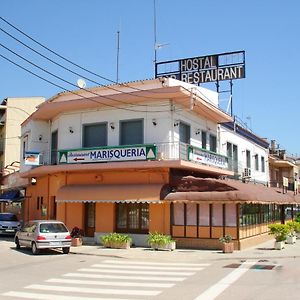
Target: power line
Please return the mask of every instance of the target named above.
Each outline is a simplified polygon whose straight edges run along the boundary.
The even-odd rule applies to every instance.
[[[135,112],[150,112],[161,113],[169,111],[149,111],[137,110],[121,107],[116,106],[107,104],[81,95],[73,91],[67,89],[62,86],[51,81],[31,71],[15,62],[1,54],[0,53],[0,57],[1,57],[11,63],[27,72],[44,81],[61,89],[68,92],[80,97],[96,103],[104,105],[109,107],[118,109],[123,110]],[[98,95],[101,97],[106,98],[108,97],[104,96]]]
[[[0,19],[28,38],[53,54],[73,65],[91,74],[100,78],[108,81],[112,83],[121,85],[132,89],[138,91],[142,91],[148,93],[155,93],[153,94],[157,93],[153,91],[147,91],[133,87],[127,84],[119,84],[119,83],[107,78],[93,72],[73,62],[54,51],[49,48],[36,40],[15,26],[3,18],[1,16]],[[6,31],[4,29],[0,28],[1,31],[6,34],[32,51],[53,63],[68,71],[89,81],[101,86],[105,86],[106,88],[121,92],[121,91],[110,86],[107,86],[100,83],[78,73],[73,71],[66,67],[54,61],[36,50],[24,43],[23,42]],[[130,96],[140,97],[142,96],[137,95],[133,95],[130,93],[126,93],[132,95]],[[144,98],[149,98],[146,96],[144,96]],[[127,92],[122,92],[125,93]]]

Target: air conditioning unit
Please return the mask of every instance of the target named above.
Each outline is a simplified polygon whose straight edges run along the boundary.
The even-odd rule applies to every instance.
[[[251,176],[251,168],[244,168],[243,177],[244,178],[250,178]]]

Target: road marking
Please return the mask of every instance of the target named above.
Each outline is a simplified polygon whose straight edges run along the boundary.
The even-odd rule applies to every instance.
[[[203,270],[203,267],[176,267],[158,266],[140,266],[122,265],[118,265],[100,264],[95,264],[91,266],[97,268],[102,268],[121,269],[133,269],[152,270],[177,270],[198,271]]]
[[[114,281],[106,281],[86,280],[68,279],[52,278],[47,280],[46,281],[46,282],[55,283],[63,283],[74,284],[99,285],[115,286],[130,287],[142,287],[161,288],[170,288],[174,286],[174,284],[170,283],[148,283],[134,282]]]
[[[3,294],[1,295],[6,296],[18,298],[32,299],[47,300],[54,300],[52,299],[59,300],[96,300],[94,299],[101,300],[129,300],[131,299],[117,298],[102,298],[96,297],[98,298],[90,297],[75,296],[57,295],[59,294],[51,295],[34,293],[22,292],[15,292],[11,291]]]
[[[174,281],[176,282],[183,281],[187,278],[185,277],[169,277],[163,276],[165,277],[143,276],[128,276],[99,274],[93,274],[75,273],[67,273],[62,276],[71,277],[77,277],[88,278],[107,279],[115,279],[134,280],[143,280],[162,281]]]
[[[116,264],[121,265],[119,264],[140,265],[151,265],[156,266],[154,265],[161,266],[189,266],[193,267],[194,266],[199,267],[203,267],[211,265],[207,263],[196,264],[192,263],[170,263],[152,262],[134,261],[129,261],[111,260],[104,260],[104,263]]]
[[[108,273],[127,274],[136,274],[155,275],[173,275],[186,276],[190,276],[195,274],[195,272],[173,272],[155,271],[141,271],[119,270],[101,269],[94,269],[86,268],[82,268],[77,271],[86,272],[91,272]]]
[[[209,288],[201,294],[196,298],[193,300],[213,300],[218,296],[226,289],[236,281],[245,273],[249,270],[250,267],[256,263],[256,261],[251,261],[253,262],[248,261],[250,262],[244,262],[241,266],[230,273],[218,282]],[[249,265],[249,268],[245,268],[244,265]]]
[[[72,292],[72,293],[76,292],[83,293],[100,294],[119,295],[128,295],[147,296],[155,296],[159,295],[162,291],[139,290],[135,290],[113,289],[109,289],[89,288],[79,287],[69,286],[71,287],[65,286],[47,285],[33,284],[28,286],[24,288],[30,289],[34,289],[46,291]]]

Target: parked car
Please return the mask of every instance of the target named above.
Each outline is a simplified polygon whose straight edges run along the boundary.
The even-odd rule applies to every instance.
[[[22,246],[26,247],[31,248],[33,255],[38,254],[41,249],[62,248],[63,254],[68,254],[70,250],[71,242],[71,236],[69,231],[63,222],[58,221],[54,220],[33,220],[25,224],[20,231],[16,232],[15,239],[16,248],[18,249]]]
[[[14,235],[17,231],[21,229],[21,223],[18,219],[16,215],[12,213],[0,213],[0,233],[3,234],[9,234]]]

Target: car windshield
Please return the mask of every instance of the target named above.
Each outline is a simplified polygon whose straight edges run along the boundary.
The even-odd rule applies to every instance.
[[[40,224],[40,232],[43,233],[55,233],[66,232],[68,231],[66,227],[61,223],[43,223],[45,224]]]
[[[11,214],[0,214],[0,221],[18,221],[18,220],[16,216],[17,215]]]

